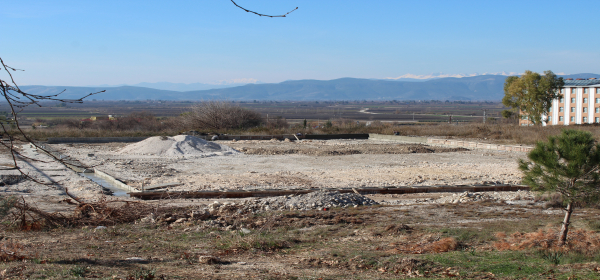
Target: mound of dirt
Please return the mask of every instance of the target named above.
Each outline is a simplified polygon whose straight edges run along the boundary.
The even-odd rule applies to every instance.
[[[143,141],[131,144],[118,151],[118,153],[123,154],[151,155],[162,156],[203,156],[226,155],[238,153],[237,151],[225,145],[221,145],[214,142],[209,142],[197,137],[186,135],[177,135],[179,136],[169,137],[161,136],[151,137]]]

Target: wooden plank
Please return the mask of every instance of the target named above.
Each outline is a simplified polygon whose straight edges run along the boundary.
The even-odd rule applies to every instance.
[[[275,189],[267,190],[257,190],[245,191],[241,190],[227,191],[200,191],[194,192],[186,191],[172,192],[166,191],[144,192],[133,192],[128,194],[132,197],[136,197],[145,200],[177,198],[235,198],[258,197],[267,197],[305,194],[317,191],[338,191],[341,193],[350,193],[357,192],[361,194],[407,194],[420,193],[443,192],[463,192],[468,191],[472,192],[495,191],[508,191],[529,190],[529,187],[518,185],[466,185],[454,186],[449,185],[445,186],[429,186],[376,188],[340,189],[314,189],[292,190],[279,190]]]

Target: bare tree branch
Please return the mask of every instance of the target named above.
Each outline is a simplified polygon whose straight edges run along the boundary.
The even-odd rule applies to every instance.
[[[268,15],[255,12],[242,7],[232,0],[230,0],[235,6],[247,12],[255,14],[259,16],[263,16],[272,18],[275,17],[285,17],[289,14],[293,12],[299,8],[297,7],[290,11],[285,14],[281,15]]]
[[[65,99],[57,97],[65,91],[64,90],[57,94],[49,95],[42,95],[30,94],[21,90],[12,75],[11,71],[24,71],[9,66],[7,66],[0,56],[0,71],[4,70],[9,75],[10,82],[0,79],[0,94],[7,102],[10,108],[14,123],[14,125],[18,132],[25,140],[36,148],[43,151],[54,160],[66,165],[65,159],[57,157],[44,148],[33,141],[21,128],[19,124],[18,115],[25,107],[32,105],[43,106],[38,102],[46,100],[70,103],[82,103],[85,98],[105,91],[94,92],[77,99]],[[40,160],[30,159],[15,149],[15,142],[8,129],[4,124],[0,122],[0,126],[3,134],[8,135],[10,143],[0,142],[0,144],[9,150],[16,169],[23,175],[35,182],[46,185],[54,185],[56,182],[42,182],[23,172],[18,165],[16,157],[36,161]]]

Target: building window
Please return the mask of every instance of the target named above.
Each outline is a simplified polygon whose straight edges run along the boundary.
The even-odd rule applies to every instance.
[[[572,88],[572,94],[576,94],[576,88]]]
[[[586,107],[583,108],[583,113],[587,113],[588,112],[588,108]]]
[[[565,89],[563,87],[561,90],[560,88],[560,93],[563,94],[565,93]]]
[[[550,115],[547,120],[547,122],[551,122],[552,121],[552,117]]]
[[[564,121],[564,117],[563,116],[559,116],[559,120],[560,122]]]
[[[571,112],[575,112],[575,107],[572,107],[570,108]]]
[[[559,112],[564,112],[564,107],[559,107]]]
[[[564,103],[564,98],[560,98],[559,104],[560,103]],[[599,99],[600,101],[600,98]]]
[[[583,103],[588,103],[588,99],[587,98],[583,98]]]
[[[587,117],[583,117],[583,123],[587,123],[588,119],[587,121]]]
[[[575,122],[575,117],[572,116],[570,119],[571,122]]]
[[[600,107],[596,107],[595,109],[595,113],[600,113]]]
[[[595,101],[595,103],[598,103],[596,104],[600,103],[600,98],[596,98]]]
[[[600,88],[597,88],[596,91],[597,94],[600,94]]]
[[[549,110],[549,112],[552,112],[553,107],[550,107]]]
[[[583,92],[584,94],[588,94],[589,92],[588,91],[589,89],[588,88],[584,88]]]
[[[571,98],[571,103],[574,104],[575,102],[575,98]]]
[[[600,123],[600,117],[596,117],[595,119],[595,123]]]

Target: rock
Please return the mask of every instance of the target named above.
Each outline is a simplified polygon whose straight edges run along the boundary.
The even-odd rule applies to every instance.
[[[174,223],[173,221],[174,224],[180,223],[184,223],[183,222],[187,221],[187,218],[181,218],[177,219]]]
[[[200,210],[195,210],[190,213],[190,216],[192,220],[204,220],[208,219],[211,215],[209,211],[207,209],[204,209]]]
[[[207,255],[203,256],[199,256],[199,263],[202,264],[217,264],[221,263],[221,261],[218,257]]]
[[[140,257],[129,257],[131,258],[126,258],[126,261],[130,262],[141,263],[147,263],[147,260]]]
[[[241,228],[240,231],[245,234],[248,234],[252,232],[250,230],[245,228]]]
[[[154,213],[151,213],[151,214],[143,218],[138,222],[141,224],[152,224],[156,223],[155,216],[154,218]]]

